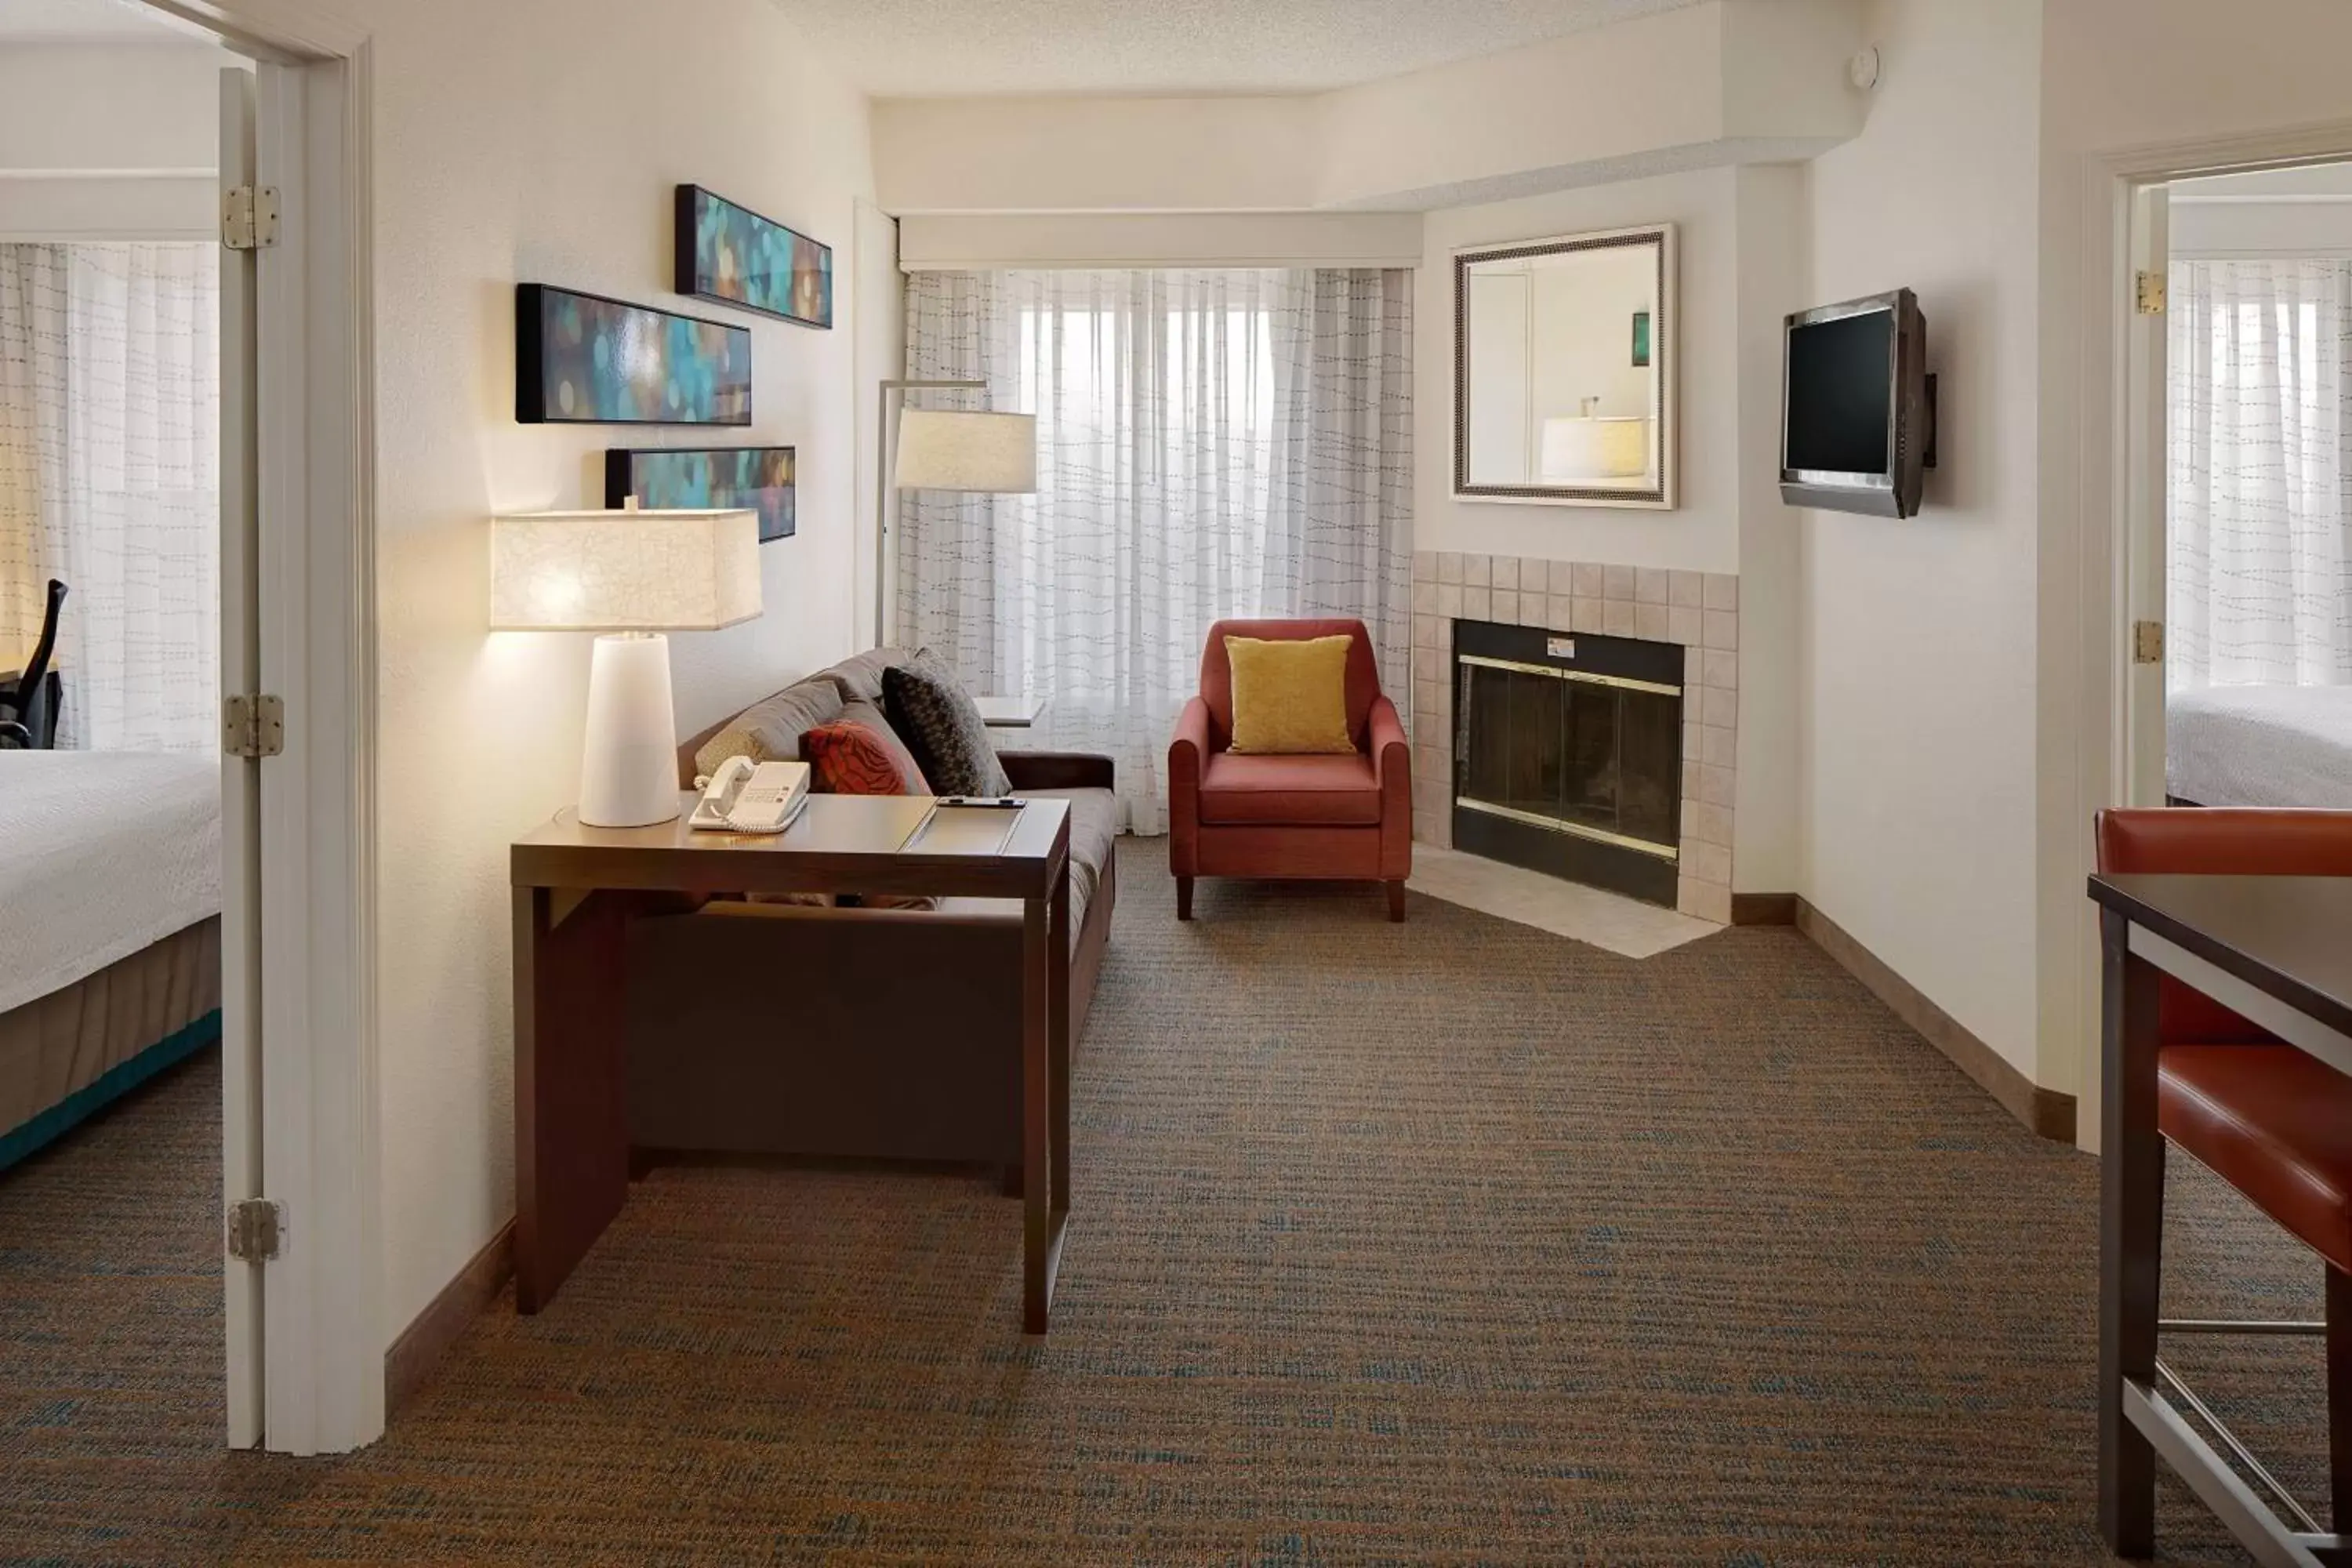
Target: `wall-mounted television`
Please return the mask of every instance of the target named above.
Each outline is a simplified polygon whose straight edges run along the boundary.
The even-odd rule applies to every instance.
[[[1926,327],[1915,293],[1906,289],[1791,315],[1787,320],[1780,489],[1790,504],[1897,518],[1911,518],[1921,509],[1925,468],[1934,466],[1935,378],[1926,373]]]

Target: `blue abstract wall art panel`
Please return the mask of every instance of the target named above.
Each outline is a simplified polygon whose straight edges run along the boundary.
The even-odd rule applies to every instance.
[[[811,327],[833,327],[833,248],[691,184],[677,186],[676,288],[679,293],[736,306]]]
[[[759,539],[763,542],[793,536],[796,531],[794,472],[795,447],[790,446],[712,448],[612,448],[607,451],[605,505],[618,510],[634,498],[641,508],[648,510],[752,510],[759,517]]]
[[[517,420],[525,423],[616,423],[747,426],[752,422],[751,338],[749,330],[538,283],[517,285]]]

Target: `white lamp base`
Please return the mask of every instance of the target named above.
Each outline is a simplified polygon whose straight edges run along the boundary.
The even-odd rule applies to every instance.
[[[677,739],[667,637],[658,634],[624,633],[598,636],[593,645],[578,817],[584,826],[606,827],[650,826],[673,820],[679,815],[676,755]]]

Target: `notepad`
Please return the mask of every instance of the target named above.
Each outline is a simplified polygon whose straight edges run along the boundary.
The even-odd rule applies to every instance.
[[[903,850],[939,855],[993,856],[1003,852],[1020,825],[1023,813],[1015,807],[960,804],[943,800],[936,804],[927,819],[908,839]]]

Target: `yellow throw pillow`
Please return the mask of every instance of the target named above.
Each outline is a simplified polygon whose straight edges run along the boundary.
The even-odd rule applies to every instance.
[[[1245,754],[1324,754],[1354,752],[1356,748],[1348,731],[1345,679],[1351,636],[1337,635],[1311,639],[1276,641],[1228,636],[1224,640],[1231,671],[1234,720],[1231,751]]]

